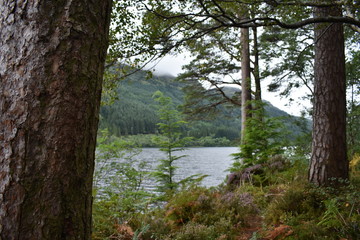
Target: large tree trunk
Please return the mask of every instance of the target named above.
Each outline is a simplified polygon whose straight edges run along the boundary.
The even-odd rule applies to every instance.
[[[313,128],[313,137],[311,163],[309,173],[309,181],[318,185],[329,185],[332,178],[343,179],[348,179],[348,167],[346,143],[346,99],[344,41],[343,27],[341,23],[331,24],[320,23],[315,25],[315,76]],[[341,8],[335,7],[315,7],[315,17],[334,16],[341,16]]]
[[[244,144],[245,142],[246,122],[251,116],[251,79],[250,59],[249,38],[249,28],[241,28],[241,39],[240,37],[241,45],[241,70],[242,74],[241,89],[242,89],[241,96],[241,108],[242,114],[241,113],[242,120],[241,118],[242,123],[241,128],[241,143]]]
[[[92,177],[94,164],[94,155],[103,70],[107,46],[107,39],[111,7],[111,0],[86,1],[78,0],[41,1],[1,0],[0,6],[0,148],[0,239],[6,240],[47,239],[91,239]]]

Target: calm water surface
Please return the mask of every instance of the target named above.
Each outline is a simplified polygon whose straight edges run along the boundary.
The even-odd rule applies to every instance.
[[[232,159],[231,154],[238,152],[238,147],[202,147],[200,148],[189,148],[182,151],[176,152],[176,156],[183,155],[188,155],[175,161],[174,165],[178,167],[175,174],[175,179],[177,180],[185,178],[195,174],[203,174],[210,175],[202,181],[202,185],[207,187],[216,186],[223,182],[228,173],[227,169],[232,165]],[[158,160],[167,156],[156,148],[144,148],[140,154],[134,158],[148,162],[149,162],[150,170],[155,168],[158,163]],[[154,183],[147,183],[151,185]]]

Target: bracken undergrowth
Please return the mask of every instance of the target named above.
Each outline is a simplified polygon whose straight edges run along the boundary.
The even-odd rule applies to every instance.
[[[287,167],[279,170],[265,169],[259,176],[253,176],[251,183],[247,182],[235,187],[229,187],[224,184],[210,189],[194,185],[189,186],[170,197],[166,203],[149,204],[148,208],[141,211],[134,211],[125,218],[117,218],[112,208],[101,202],[94,204],[99,211],[94,212],[96,219],[104,219],[94,229],[93,239],[166,240],[209,240],[274,239],[302,239],[306,240],[317,239],[351,240],[360,239],[360,177],[358,173],[359,161],[351,166],[351,181],[341,183],[343,187],[329,187],[325,188],[313,186],[307,183],[307,162],[303,159],[287,159]],[[105,234],[99,234],[100,230]]]

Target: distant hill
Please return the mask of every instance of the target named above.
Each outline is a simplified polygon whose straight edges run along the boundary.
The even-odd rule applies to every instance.
[[[154,76],[150,79],[146,79],[146,72],[140,71],[120,82],[117,91],[119,98],[113,105],[101,107],[100,112],[101,117],[100,124],[100,128],[108,128],[111,133],[118,136],[142,134],[150,134],[157,133],[157,124],[159,120],[156,113],[156,103],[152,98],[153,93],[159,90],[167,96],[171,97],[175,105],[179,105],[183,103],[184,94],[181,88],[181,83],[174,81],[175,78],[171,76]],[[239,138],[241,127],[241,110],[237,107],[230,111],[224,110],[223,114],[210,120],[194,121],[190,122],[184,132],[188,135],[198,138],[208,136],[219,138],[224,137],[230,140]],[[285,122],[289,131],[296,135],[301,131],[300,127],[296,125],[298,118],[294,117],[268,103],[266,107],[266,111],[270,117],[285,117]],[[227,91],[235,92],[239,90],[230,87]]]

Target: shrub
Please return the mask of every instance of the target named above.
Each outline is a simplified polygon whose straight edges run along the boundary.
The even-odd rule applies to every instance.
[[[360,154],[355,154],[350,162],[350,173],[353,180],[355,180],[360,181]]]
[[[147,177],[147,173],[143,169],[146,163],[133,160],[133,157],[140,152],[133,144],[126,142],[114,137],[109,136],[108,131],[104,129],[98,138],[98,143],[96,153],[96,165],[93,184],[94,186],[93,198],[94,196],[93,209],[93,239],[107,239],[115,233],[119,236],[118,227],[131,218],[134,213],[146,211],[149,203],[153,195],[145,191],[141,186],[142,181]]]
[[[360,238],[360,230],[359,226],[360,218],[360,192],[358,186],[349,183],[347,186],[334,188],[330,187],[327,188],[317,187],[305,184],[295,184],[289,185],[282,195],[273,199],[266,210],[265,221],[269,224],[277,224],[284,223],[293,227],[295,239],[337,239],[341,238],[356,239]]]
[[[240,147],[240,153],[233,154],[235,160],[231,169],[231,171],[238,171],[253,165],[265,163],[270,158],[276,155],[284,153],[286,134],[285,126],[281,122],[279,118],[270,118],[266,116],[265,109],[264,107],[266,104],[260,101],[254,101],[251,102],[255,108],[251,112],[252,116],[246,122],[246,126],[244,137],[241,141],[242,143]]]
[[[216,233],[215,228],[214,226],[207,226],[202,224],[191,222],[189,222],[189,223],[183,226],[180,231],[177,232],[173,234],[166,238],[166,239],[173,240],[212,240],[216,239],[218,234]]]

